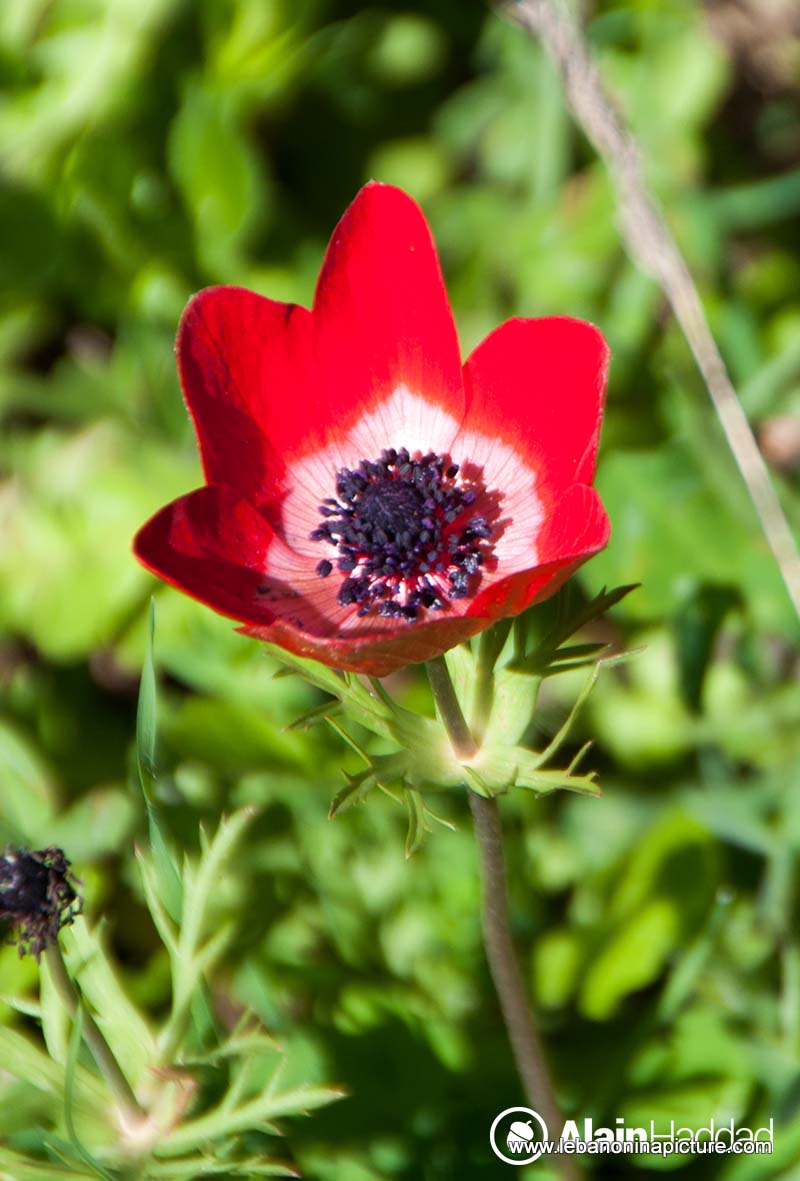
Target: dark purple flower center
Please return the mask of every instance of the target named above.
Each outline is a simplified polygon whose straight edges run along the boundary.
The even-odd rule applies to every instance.
[[[337,548],[335,560],[322,559],[317,566],[318,576],[327,578],[335,567],[345,575],[337,596],[341,606],[358,605],[358,614],[416,621],[420,608],[439,611],[448,601],[472,594],[490,550],[494,529],[484,515],[475,514],[473,507],[479,495],[486,491],[480,483],[459,478],[460,467],[447,456],[430,453],[413,458],[406,448],[384,450],[377,461],[364,460],[354,469],[343,468],[336,475],[336,497],[327,498],[319,508],[324,521],[310,536]]]
[[[0,909],[12,914],[25,912],[42,913],[48,909],[49,905],[50,872],[44,862],[25,851],[15,852],[11,851],[4,854],[0,862]]]
[[[61,928],[71,923],[81,907],[81,901],[73,885],[75,880],[70,871],[70,864],[61,849],[52,848],[31,852],[24,849],[7,848],[0,856],[0,920],[9,925],[22,955],[28,952],[38,957],[47,946],[55,941]]]

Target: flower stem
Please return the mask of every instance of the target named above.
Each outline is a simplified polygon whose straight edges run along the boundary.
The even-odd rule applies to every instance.
[[[477,752],[478,748],[463,713],[454,688],[444,656],[439,656],[426,662],[426,669],[436,704],[456,757],[461,761],[473,758]]]
[[[543,1119],[553,1140],[559,1136],[564,1122],[546,1062],[543,1044],[525,989],[521,970],[511,935],[502,827],[497,802],[468,789],[481,866],[482,888],[482,926],[485,951],[518,1071],[528,1103]],[[470,759],[477,753],[478,747],[464,716],[443,656],[427,662],[426,669],[439,712],[457,758]],[[582,1173],[574,1157],[559,1153],[553,1160],[562,1181],[578,1181]]]
[[[136,1121],[145,1117],[145,1113],[139,1104],[110,1047],[96,1023],[84,1006],[83,1010],[82,1031],[83,1037],[118,1104],[125,1120]],[[76,987],[69,975],[58,942],[53,942],[43,952],[52,983],[69,1014],[74,1019],[82,1000]]]
[[[560,1137],[564,1121],[547,1065],[540,1033],[526,995],[522,974],[511,936],[506,886],[505,861],[501,820],[496,800],[483,797],[469,789],[468,794],[481,862],[483,889],[483,930],[486,953],[518,1070],[529,1105],[541,1115],[553,1139]],[[576,1181],[582,1174],[574,1157],[562,1154],[554,1158],[558,1172],[563,1181]]]

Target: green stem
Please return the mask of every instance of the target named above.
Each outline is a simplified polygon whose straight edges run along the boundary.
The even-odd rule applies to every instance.
[[[44,956],[53,986],[71,1017],[75,1019],[79,1007],[82,1007],[82,1031],[83,1037],[126,1119],[133,1122],[145,1118],[146,1114],[138,1102],[111,1049],[96,1023],[83,1005],[78,990],[68,973],[59,944],[55,942],[44,951]]]
[[[439,713],[448,735],[454,752],[460,761],[466,761],[474,757],[478,748],[461,709],[444,657],[440,656],[426,662],[426,669],[433,694]]]
[[[552,1138],[558,1138],[564,1122],[547,1065],[541,1037],[526,993],[522,974],[511,934],[502,828],[496,799],[483,797],[468,789],[468,798],[473,817],[481,867],[482,887],[482,926],[485,950],[517,1068],[528,1102],[542,1117]],[[457,757],[465,760],[474,757],[478,747],[463,714],[443,656],[427,663],[427,672],[439,713]],[[574,1157],[561,1153],[554,1157],[554,1165],[563,1181],[579,1181],[581,1171]]]

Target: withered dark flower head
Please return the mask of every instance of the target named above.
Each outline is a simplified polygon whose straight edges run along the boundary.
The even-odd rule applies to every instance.
[[[72,923],[83,904],[74,886],[79,884],[70,871],[70,864],[61,849],[53,847],[37,851],[7,847],[0,858],[0,921],[8,924],[10,935],[9,942],[18,944],[20,955],[32,954],[38,959],[42,951],[57,940],[60,929]]]

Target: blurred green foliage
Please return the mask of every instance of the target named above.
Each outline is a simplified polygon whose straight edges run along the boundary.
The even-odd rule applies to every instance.
[[[273,680],[274,663],[221,619],[153,582],[130,558],[130,536],[152,510],[200,481],[193,439],[180,399],[172,355],[175,322],[191,292],[221,281],[308,303],[328,233],[360,184],[371,176],[400,184],[423,202],[438,241],[465,352],[505,316],[568,313],[600,324],[615,354],[598,485],[613,517],[613,542],[581,575],[584,589],[642,581],[594,637],[647,650],[603,675],[584,720],[606,796],[505,799],[516,928],[566,1102],[594,1119],[776,1122],[776,1156],[671,1161],[686,1177],[800,1177],[800,955],[796,869],[800,843],[799,629],[685,346],[655,285],[636,271],[621,248],[610,181],[566,112],[557,78],[538,47],[480,6],[439,0],[362,5],[340,0],[9,0],[0,11],[0,839],[64,846],[86,883],[90,915],[104,914],[127,991],[155,1015],[169,1002],[169,973],[132,865],[133,841],[147,839],[147,816],[131,783],[137,683],[155,589],[161,674],[158,800],[170,842],[195,853],[199,820],[215,827],[222,809],[259,804],[235,871],[241,924],[215,979],[221,1009],[249,1005],[287,1048],[296,1083],[344,1083],[354,1097],[293,1126],[290,1146],[303,1172],[324,1181],[497,1177],[486,1139],[492,1117],[521,1098],[480,949],[476,864],[464,801],[446,796],[441,807],[458,831],[438,830],[409,863],[403,858],[404,814],[383,798],[328,822],[329,800],[357,761],[332,734],[285,729],[319,699],[297,679]],[[604,0],[588,29],[604,71],[646,149],[651,179],[699,281],[720,343],[756,429],[800,412],[800,265],[795,248],[800,196],[800,101],[789,2],[748,40],[729,0],[704,8],[693,0]],[[546,682],[538,738],[557,730],[581,684],[570,672]],[[0,952],[0,993],[34,990],[35,968]],[[800,513],[796,462],[774,473],[791,519]],[[12,1142],[23,1118],[0,1095],[0,1135]],[[612,1178],[660,1163],[599,1161],[597,1175]],[[426,689],[411,671],[394,688],[419,703]]]

